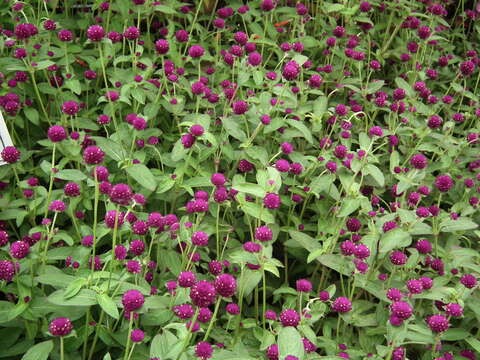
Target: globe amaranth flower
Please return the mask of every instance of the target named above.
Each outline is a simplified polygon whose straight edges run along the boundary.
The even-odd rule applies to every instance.
[[[403,265],[407,262],[408,258],[407,255],[402,252],[398,250],[394,250],[390,255],[390,260],[392,264],[397,265]]]
[[[287,62],[283,68],[282,73],[283,77],[287,80],[293,80],[297,78],[300,72],[300,66],[296,61],[292,60],[292,61]]]
[[[104,159],[105,153],[98,147],[94,145],[89,145],[91,146],[86,147],[84,151],[83,152],[83,158],[86,164],[91,165],[96,165],[102,163]]]
[[[130,337],[131,341],[135,343],[142,342],[145,336],[145,335],[143,331],[139,329],[136,329],[131,332]]]
[[[391,305],[390,309],[392,313],[392,314],[401,319],[405,320],[411,317],[413,313],[413,309],[410,304],[407,303],[402,301],[396,301]]]
[[[286,309],[281,312],[280,317],[280,321],[283,327],[291,326],[295,327],[299,325],[300,319],[300,315],[293,309]]]
[[[98,25],[91,25],[87,30],[86,34],[87,38],[91,41],[97,42],[103,40],[101,39],[105,36],[105,32],[102,26]]]
[[[49,211],[58,212],[64,212],[66,208],[66,206],[64,202],[60,200],[54,200],[50,203],[49,207]]]
[[[280,196],[274,193],[269,193],[267,194],[266,194],[263,200],[263,203],[266,208],[271,209],[276,209],[281,205],[281,201]]]
[[[193,58],[198,58],[203,56],[205,52],[204,48],[202,46],[198,45],[193,45],[189,48],[188,52],[189,56],[190,56]]]
[[[207,246],[209,237],[205,232],[201,231],[197,231],[193,233],[191,239],[193,245],[198,246]]]
[[[196,277],[194,273],[190,271],[183,271],[185,272],[180,272],[180,273],[177,279],[178,283],[179,286],[182,287],[186,288],[191,287],[196,284]]]
[[[127,205],[131,202],[133,195],[133,194],[130,187],[126,184],[117,184],[112,187],[109,194],[110,198],[111,201],[117,204],[123,205]]]
[[[445,306],[445,313],[450,316],[455,317],[461,317],[463,314],[463,308],[460,304],[454,303],[450,303]]]
[[[67,114],[72,116],[78,113],[80,108],[78,103],[77,103],[74,101],[68,100],[70,101],[65,101],[62,105],[61,109],[63,113]]]
[[[218,276],[217,276],[214,282],[214,286],[217,293],[223,297],[229,298],[230,297],[234,295],[236,291],[237,285],[235,278],[232,275],[228,274],[222,274]]]
[[[475,276],[470,274],[464,274],[460,279],[461,284],[465,286],[466,288],[470,289],[474,288],[477,284],[477,280]]]
[[[126,291],[122,297],[122,303],[126,311],[127,311],[131,312],[139,309],[143,306],[145,299],[143,295],[140,291],[134,289]]]
[[[271,344],[267,349],[266,355],[269,360],[278,360],[279,358],[279,352],[278,345],[276,344]]]
[[[4,280],[8,282],[12,281],[16,270],[14,263],[8,260],[0,260],[0,280]]]
[[[9,252],[12,257],[16,259],[22,259],[26,257],[28,255],[30,248],[29,244],[25,241],[20,240],[20,241],[13,242],[10,246]]]
[[[344,313],[349,312],[352,308],[352,304],[348,298],[344,297],[337,297],[339,298],[335,299],[331,305],[331,309],[336,312]]]
[[[435,187],[441,192],[447,192],[454,186],[454,182],[452,178],[448,175],[439,175],[435,180]]]
[[[59,142],[67,138],[67,135],[65,130],[63,126],[57,125],[52,125],[48,130],[47,134],[49,139],[53,142]]]
[[[428,164],[427,159],[423,154],[416,154],[415,156],[414,154],[410,160],[410,164],[413,168],[418,169],[424,169],[427,165]]]
[[[247,112],[249,107],[248,108],[248,104],[245,101],[241,100],[237,101],[232,104],[232,109],[235,115],[241,115]]]
[[[205,280],[201,280],[191,287],[190,292],[190,297],[194,305],[201,307],[207,307],[211,305],[215,302],[217,294],[215,288],[213,284]]]
[[[442,315],[432,315],[434,316],[430,316],[427,320],[427,323],[429,327],[433,332],[437,333],[446,331],[450,326],[449,319]]]
[[[107,227],[112,229],[115,228],[115,223],[117,228],[119,228],[123,225],[124,221],[125,214],[121,212],[117,212],[116,210],[109,210],[105,215],[105,216],[104,220]]]
[[[77,183],[73,182],[68,182],[64,187],[64,194],[67,196],[72,197],[76,197],[80,196],[80,187]]]
[[[213,353],[213,349],[210,343],[203,341],[198,343],[195,347],[195,355],[202,360],[205,360],[211,358]]]
[[[231,315],[236,315],[240,314],[240,309],[239,305],[238,305],[234,303],[228,303],[226,307],[226,312]]]
[[[126,269],[129,273],[136,274],[137,274],[141,273],[142,269],[141,263],[135,260],[129,260],[125,265]]]
[[[212,173],[211,180],[210,178],[212,184],[216,186],[221,186],[225,184],[226,183],[226,179],[224,175],[220,173],[214,173],[213,175]]]
[[[260,241],[264,242],[272,240],[273,236],[273,231],[267,226],[259,226],[255,231],[255,239]]]
[[[296,288],[297,292],[308,292],[312,291],[312,284],[309,280],[305,279],[300,279],[296,281]]]
[[[71,322],[68,318],[64,317],[58,317],[60,318],[56,318],[50,322],[49,327],[49,332],[54,336],[65,336],[70,334],[73,329],[73,326]]]
[[[7,146],[2,150],[1,154],[0,154],[3,161],[10,164],[17,162],[20,158],[20,151],[18,151],[16,147],[12,146]]]
[[[201,323],[208,323],[211,319],[213,315],[212,311],[210,309],[206,308],[200,308],[197,319]]]

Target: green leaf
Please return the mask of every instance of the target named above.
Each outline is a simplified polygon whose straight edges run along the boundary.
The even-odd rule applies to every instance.
[[[159,194],[164,193],[171,189],[175,184],[175,180],[172,179],[171,176],[165,175],[158,177],[158,186],[156,190],[156,193]]]
[[[96,296],[98,303],[103,310],[109,315],[115,319],[119,319],[119,314],[118,309],[115,303],[107,294],[103,293],[101,294],[97,293]]]
[[[328,102],[328,98],[325,96],[320,96],[314,101],[313,106],[313,112],[315,116],[321,117],[324,115],[327,110]]]
[[[54,345],[52,340],[47,340],[49,341],[42,342],[33,346],[26,352],[22,358],[22,360],[47,360],[51,351],[53,350]]]
[[[379,248],[379,252],[383,254],[387,253],[396,248],[400,248],[409,246],[412,241],[411,235],[403,230],[399,228],[395,228],[385,233],[381,238]]]
[[[450,328],[444,333],[442,335],[441,339],[445,341],[455,341],[462,340],[466,338],[471,335],[469,332],[464,329],[458,328]]]
[[[80,95],[81,93],[81,85],[79,80],[70,80],[65,83],[65,86],[77,95]]]
[[[451,219],[447,219],[441,222],[440,225],[440,231],[443,232],[452,232],[470,230],[476,229],[479,225],[470,219],[465,217],[461,217],[456,220]]]
[[[31,107],[25,107],[24,110],[25,115],[29,121],[30,120],[33,124],[38,125],[39,125],[39,114],[37,110]]]
[[[245,133],[240,127],[239,122],[238,124],[239,118],[226,117],[222,119],[222,124],[227,133],[231,136],[243,142],[247,140],[247,137]]]
[[[403,79],[399,77],[395,79],[395,82],[398,87],[404,89],[408,97],[414,97],[415,95],[415,93],[411,86]]]
[[[176,10],[168,6],[164,5],[155,5],[154,8],[155,11],[161,12],[165,14],[175,15],[177,13]]]
[[[384,176],[382,172],[379,168],[372,164],[367,164],[366,167],[367,172],[371,175],[378,184],[379,186],[383,187],[385,184],[385,180]]]
[[[114,141],[113,140],[95,136],[96,137],[92,137],[107,155],[114,160],[119,161],[121,161],[125,159],[126,155],[126,153],[122,146]]]
[[[294,230],[289,230],[288,232],[292,239],[299,243],[301,246],[310,252],[313,252],[321,247],[318,241],[310,236],[304,233]]]
[[[479,353],[480,353],[480,342],[479,340],[472,337],[465,339],[466,342]]]
[[[74,181],[81,181],[87,178],[87,177],[84,173],[79,170],[73,169],[65,169],[61,170],[55,174],[55,177],[63,180]]]
[[[238,191],[241,192],[246,193],[262,198],[265,196],[266,192],[260,185],[256,184],[246,183],[242,183],[244,184],[236,184],[233,188]]]
[[[183,144],[182,144],[180,138],[175,144],[173,148],[171,153],[171,157],[172,161],[177,162],[180,160],[184,159],[188,151],[188,149],[184,148]]]
[[[154,177],[150,170],[146,166],[142,164],[134,164],[126,169],[127,173],[141,185],[150,191],[154,191],[157,185]]]
[[[359,198],[348,198],[344,200],[343,199],[342,204],[339,213],[338,212],[337,217],[345,217],[357,210],[361,203],[361,199]]]
[[[384,80],[379,80],[381,81],[377,81],[371,82],[369,83],[366,90],[366,94],[372,94],[376,92],[382,88],[384,86],[385,82]]]
[[[333,12],[338,12],[345,8],[343,4],[336,4],[328,3],[324,3],[324,7],[326,12],[328,13]]]
[[[89,289],[84,289],[80,290],[78,294],[73,297],[69,299],[65,299],[64,294],[65,290],[61,289],[54,292],[48,297],[48,301],[53,304],[61,306],[84,306],[88,307],[97,304],[96,296],[95,292]]]
[[[279,333],[278,338],[279,358],[282,359],[289,355],[295,356],[300,359],[303,358],[304,352],[304,348],[301,335],[294,327],[289,326],[285,327],[282,327]]]
[[[169,331],[164,329],[162,334],[157,334],[153,339],[151,343],[150,352],[150,358],[156,357],[161,359],[165,357],[168,353],[172,345],[178,342],[178,338]]]
[[[287,120],[287,123],[301,132],[304,138],[311,144],[313,143],[313,138],[311,132],[305,125],[305,124],[300,121],[299,121],[291,119]]]
[[[70,283],[63,294],[64,299],[69,299],[73,297],[79,293],[82,287],[86,284],[87,280],[84,278],[79,278]]]
[[[262,206],[255,203],[249,202],[245,202],[240,205],[241,208],[243,212],[251,216],[261,220],[268,224],[271,224],[275,223],[275,219],[273,215],[270,213],[268,209],[262,208]]]

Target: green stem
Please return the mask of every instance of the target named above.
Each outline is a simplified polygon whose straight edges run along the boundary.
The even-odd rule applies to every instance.
[[[222,299],[219,296],[216,302],[214,312],[212,317],[209,323],[207,330],[203,339],[203,341],[205,341],[207,340],[212,329],[214,323],[216,319],[220,304]]]
[[[63,360],[64,360],[64,345],[63,336],[61,336],[60,339],[60,359]]]
[[[131,335],[133,323],[134,314],[130,312],[129,317],[129,328],[127,342],[125,350],[124,359],[125,360],[126,360],[129,358],[128,353],[129,355],[129,351],[131,340]]]

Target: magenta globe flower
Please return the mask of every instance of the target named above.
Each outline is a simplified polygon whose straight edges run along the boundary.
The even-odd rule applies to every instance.
[[[59,317],[51,321],[49,325],[49,332],[54,336],[65,336],[70,334],[73,329],[73,326],[71,322],[68,318],[63,317]]]

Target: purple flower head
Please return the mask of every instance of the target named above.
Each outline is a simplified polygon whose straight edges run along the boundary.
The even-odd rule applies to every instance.
[[[394,250],[390,255],[390,260],[392,264],[397,265],[403,265],[407,262],[408,258],[407,255],[402,252],[398,250]]]
[[[283,68],[282,74],[285,79],[288,80],[293,80],[297,78],[300,72],[300,65],[296,62],[292,60],[292,61],[287,62]]]
[[[300,315],[293,309],[286,309],[281,312],[280,317],[280,321],[283,327],[291,326],[295,327],[299,325],[300,321]]]
[[[2,160],[6,162],[11,164],[17,162],[20,158],[20,151],[19,151],[13,146],[7,146],[2,150],[1,155]]]
[[[410,304],[407,303],[402,301],[396,301],[390,307],[392,314],[399,318],[404,320],[409,318],[411,317],[413,313],[413,309]]]
[[[91,25],[87,30],[86,35],[88,39],[95,42],[100,41],[101,41],[104,36],[105,36],[105,32],[102,26],[98,25]]]
[[[122,303],[126,311],[132,312],[141,308],[145,301],[144,297],[140,291],[133,289],[125,292],[122,298]]]
[[[135,343],[142,342],[145,336],[145,335],[143,331],[139,329],[136,329],[131,332],[130,337],[131,341]]]
[[[201,280],[191,287],[190,292],[190,297],[194,305],[201,307],[207,307],[214,303],[216,299],[216,292],[215,288],[213,284],[205,280]]]
[[[84,151],[83,152],[83,158],[86,164],[91,165],[96,165],[102,163],[104,160],[105,153],[98,147],[94,145],[89,145],[91,146],[86,147]]]
[[[263,242],[272,240],[273,236],[273,233],[271,229],[267,226],[259,226],[255,231],[255,239]]]
[[[117,226],[118,229],[122,226],[124,222],[124,218],[125,214],[121,212],[117,212],[116,210],[110,210],[105,214],[105,218],[104,218],[106,226],[111,229],[115,228],[115,222]]]
[[[414,154],[410,160],[410,164],[413,168],[418,169],[423,169],[427,166],[428,162],[426,157],[422,154],[416,154],[415,156]]]
[[[8,282],[12,281],[16,270],[14,263],[8,260],[0,260],[0,280],[4,280]]]
[[[269,193],[264,197],[263,202],[264,206],[269,209],[276,209],[281,205],[281,201],[280,196],[274,193]]]
[[[192,287],[196,282],[196,278],[194,273],[190,271],[186,271],[180,273],[177,280],[180,287],[185,287],[183,288]]]
[[[20,241],[13,242],[10,246],[9,252],[12,257],[16,259],[22,259],[26,257],[28,255],[30,248],[29,244],[25,241],[20,240]]]
[[[452,178],[448,175],[439,175],[435,180],[435,187],[441,192],[447,192],[454,186],[454,182]]]
[[[296,281],[296,288],[297,292],[308,292],[312,291],[312,284],[309,280],[305,279],[300,279]]]
[[[69,319],[64,317],[58,317],[60,318],[56,318],[50,322],[49,327],[49,332],[54,336],[65,336],[70,334],[73,329],[73,326]]]
[[[191,239],[193,245],[198,246],[206,246],[208,245],[208,241],[209,235],[202,231],[197,231],[193,233]]]
[[[48,133],[47,134],[49,139],[53,142],[59,142],[67,138],[67,135],[65,130],[62,126],[58,125],[53,125],[48,129]]]
[[[460,279],[461,284],[465,286],[466,288],[470,289],[474,288],[477,284],[477,280],[475,276],[470,274],[464,274]]]
[[[241,115],[247,112],[249,107],[248,108],[248,104],[245,101],[241,100],[237,101],[232,104],[232,109],[235,115]]]
[[[205,51],[202,46],[198,45],[193,45],[189,48],[188,52],[189,56],[190,56],[193,58],[198,58],[203,56],[205,52]]]
[[[431,330],[436,333],[443,332],[447,330],[450,326],[449,319],[442,315],[432,315],[434,316],[430,316],[427,320],[427,323]]]
[[[217,276],[215,280],[214,285],[216,292],[223,297],[229,298],[230,297],[234,295],[237,287],[237,284],[235,278],[231,275],[227,274],[224,274]]]
[[[127,205],[131,202],[133,195],[133,194],[129,185],[124,184],[117,184],[112,187],[110,191],[109,196],[111,201],[117,204],[123,205]]]
[[[54,200],[50,203],[49,207],[49,211],[58,212],[64,212],[66,208],[66,206],[64,202],[60,200]]]
[[[211,358],[213,353],[213,349],[210,343],[203,341],[198,343],[195,347],[195,355],[202,360],[205,360]]]
[[[336,312],[343,313],[349,312],[352,308],[352,304],[348,298],[344,297],[337,297],[339,298],[335,299],[331,305],[331,309]]]
[[[463,308],[460,304],[454,303],[450,303],[445,306],[445,311],[447,315],[454,317],[461,317],[463,314]]]

